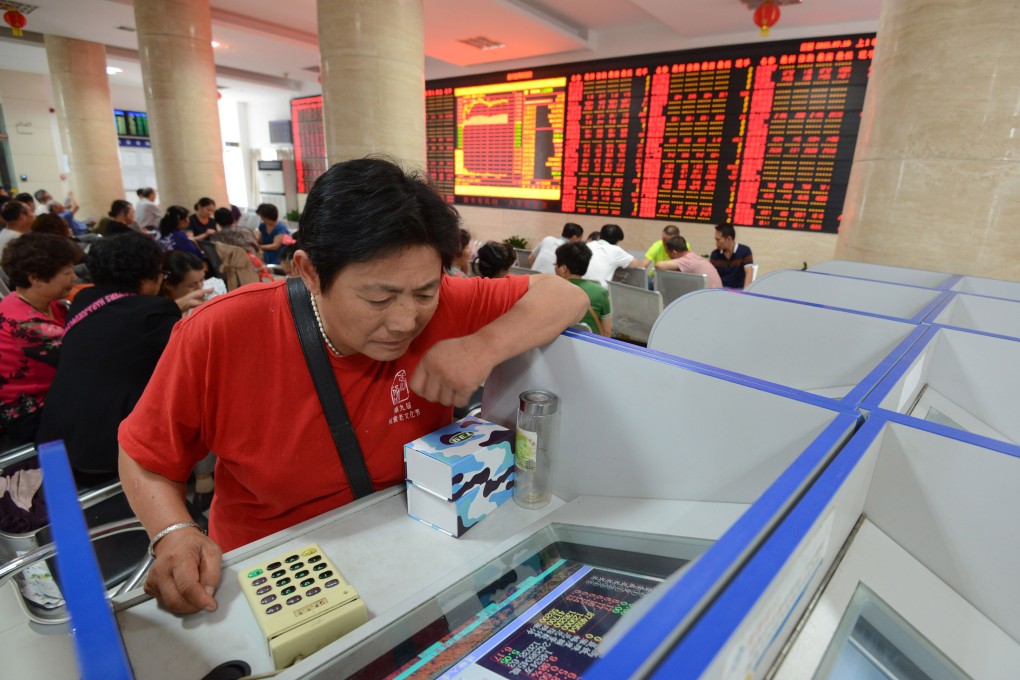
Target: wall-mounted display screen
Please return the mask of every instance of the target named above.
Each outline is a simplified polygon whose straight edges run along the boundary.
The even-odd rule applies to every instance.
[[[428,168],[449,202],[463,204],[669,221],[719,222],[727,219],[739,225],[835,232],[839,225],[875,41],[873,34],[750,44],[564,65],[430,82],[426,86]]]
[[[459,204],[601,216],[717,223],[835,233],[839,226],[875,42],[873,34],[726,46],[563,65],[426,82],[426,135],[428,171],[447,200]],[[307,124],[310,148],[322,139],[321,96],[294,100],[295,150],[302,183],[302,124]],[[320,165],[309,165],[311,180],[326,168],[323,150]]]
[[[324,136],[322,96],[318,95],[311,97],[304,97],[291,100],[292,128],[298,193],[308,193],[315,181],[327,168],[326,150]]]
[[[147,115],[145,112],[138,112],[114,109],[114,114],[117,133],[119,137],[124,137],[149,138],[149,129]]]

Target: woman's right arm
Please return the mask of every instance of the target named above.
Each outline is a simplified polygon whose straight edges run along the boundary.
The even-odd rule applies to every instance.
[[[147,575],[144,591],[174,613],[191,613],[201,610],[214,611],[218,607],[213,595],[220,579],[221,551],[217,544],[196,528],[186,527],[172,532],[163,537],[155,546],[155,562]],[[119,460],[119,472],[124,491],[132,508],[144,526],[150,538],[170,526],[193,521],[185,503],[185,483],[175,481],[144,469],[120,447]]]

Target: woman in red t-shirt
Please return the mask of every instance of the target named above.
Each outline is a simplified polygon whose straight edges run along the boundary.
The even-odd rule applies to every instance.
[[[77,278],[72,267],[83,259],[82,251],[71,241],[51,234],[29,233],[12,240],[6,247],[0,259],[0,266],[11,280],[15,290],[0,302],[0,446],[5,448],[34,441],[46,394],[55,375],[68,308],[62,302],[69,294]]]

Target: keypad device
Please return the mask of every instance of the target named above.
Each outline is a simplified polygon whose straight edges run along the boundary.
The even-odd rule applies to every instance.
[[[284,668],[328,644],[366,621],[367,611],[359,596],[317,544],[311,544],[285,554],[272,556],[263,563],[253,564],[239,569],[238,578],[243,592],[265,637],[276,668]]]

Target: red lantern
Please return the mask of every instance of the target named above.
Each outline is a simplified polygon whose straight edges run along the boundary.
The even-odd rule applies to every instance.
[[[780,8],[771,0],[764,0],[755,11],[753,16],[755,24],[760,27],[761,35],[767,36],[771,27],[777,23],[780,17]]]
[[[22,29],[27,23],[26,17],[19,10],[9,10],[2,15],[5,22],[11,27],[13,37],[21,37],[23,34]]]

